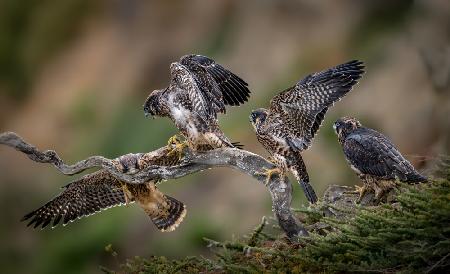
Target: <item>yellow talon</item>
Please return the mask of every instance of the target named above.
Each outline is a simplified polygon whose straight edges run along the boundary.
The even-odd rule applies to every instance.
[[[276,167],[271,169],[266,169],[268,168],[263,167],[264,172],[258,172],[255,174],[260,175],[266,176],[266,180],[265,185],[268,185],[273,174],[280,174],[283,172],[279,169],[281,168]]]
[[[181,143],[177,135],[176,134],[171,137],[169,139],[167,144],[170,146],[171,145],[175,145]]]
[[[366,186],[364,185],[361,187],[357,185],[355,185],[355,193],[358,193],[359,195],[358,200],[357,198],[356,203],[360,203],[367,192],[368,190]]]

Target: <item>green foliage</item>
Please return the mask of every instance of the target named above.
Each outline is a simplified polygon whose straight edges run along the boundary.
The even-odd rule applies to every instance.
[[[129,260],[121,267],[125,273],[195,273],[199,272],[216,273],[268,273],[272,272],[283,273],[321,272],[330,273],[355,272],[379,272],[383,273],[396,272],[407,273],[438,272],[450,267],[450,190],[449,171],[444,171],[441,178],[419,185],[403,185],[395,203],[371,207],[356,206],[354,210],[350,210],[344,218],[322,217],[320,205],[316,207],[298,209],[300,217],[308,226],[311,236],[300,240],[296,243],[289,242],[286,238],[276,237],[265,232],[266,224],[265,220],[248,236],[238,240],[227,242],[221,242],[205,239],[209,247],[213,247],[216,252],[213,260],[200,257],[189,257],[179,260],[169,260],[163,257],[152,257],[148,259],[136,258]],[[280,234],[279,230],[272,234]]]
[[[313,236],[311,240],[301,252],[305,265],[331,271],[364,271],[371,270],[381,272],[401,271],[408,272],[423,272],[436,267],[441,267],[437,263],[442,259],[450,263],[450,239],[450,183],[446,180],[438,180],[419,187],[407,187],[406,191],[398,196],[398,203],[393,205],[386,205],[370,208],[359,208],[354,218],[340,223],[330,222],[339,231],[323,236]]]

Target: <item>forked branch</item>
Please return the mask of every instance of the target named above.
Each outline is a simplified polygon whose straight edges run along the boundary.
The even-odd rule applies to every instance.
[[[169,145],[148,153],[127,154],[116,159],[110,159],[100,156],[92,156],[87,158],[72,165],[65,164],[55,151],[51,150],[41,151],[32,145],[26,142],[19,136],[16,133],[10,132],[0,134],[0,144],[4,144],[24,153],[32,160],[36,162],[53,164],[60,172],[66,175],[73,175],[94,167],[99,167],[107,171],[121,181],[134,184],[146,183],[150,180],[161,179],[170,179],[179,178],[200,171],[217,166],[228,167],[238,170],[251,176],[260,182],[266,185],[271,195],[272,201],[272,208],[281,228],[283,229],[289,238],[294,238],[297,236],[306,236],[308,233],[296,218],[291,210],[292,187],[289,181],[286,177],[281,178],[275,173],[266,184],[266,177],[259,173],[264,169],[271,169],[275,167],[273,164],[262,157],[249,151],[232,148],[222,148],[200,153],[196,153],[186,147],[183,151],[183,158],[179,164],[172,166],[164,166],[154,165],[144,166],[139,170],[133,174],[125,173],[117,167],[117,160],[123,157],[132,157],[138,160],[144,157],[148,158],[163,157],[172,149]]]

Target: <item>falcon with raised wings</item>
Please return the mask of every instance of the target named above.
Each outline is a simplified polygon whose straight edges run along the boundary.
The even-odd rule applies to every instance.
[[[217,114],[226,112],[226,105],[237,106],[244,103],[248,100],[250,92],[245,81],[210,58],[199,55],[186,55],[181,58],[179,62],[172,63],[170,67],[171,79],[169,87],[159,90],[154,90],[148,97],[144,105],[144,111],[146,115],[165,117],[169,117],[187,140],[187,144],[194,150],[204,150],[225,147],[234,147],[233,143],[228,139],[220,129],[217,119]]]
[[[269,179],[273,172],[280,172],[283,176],[288,169],[292,172],[300,184],[309,202],[314,204],[318,199],[309,181],[309,176],[302,158],[301,152],[309,148],[323,120],[328,109],[347,94],[357,82],[363,73],[363,62],[355,60],[305,77],[294,86],[283,91],[277,95],[271,100],[269,109],[255,109],[250,116],[250,120],[255,130],[258,141],[268,150],[277,167],[264,173]]]
[[[23,217],[22,221],[30,220],[28,226],[34,225],[34,228],[40,227],[44,228],[50,225],[54,227],[60,223],[64,225],[75,220],[115,206],[125,205],[135,202],[147,213],[151,220],[160,231],[174,231],[186,216],[186,208],[184,204],[176,199],[166,195],[159,191],[155,185],[156,182],[152,181],[142,184],[131,184],[122,182],[105,170],[101,170],[87,175],[64,186],[61,193],[41,207],[31,212]],[[164,151],[163,155],[154,155],[148,154],[140,155],[139,159],[132,154],[123,156],[114,161],[117,168],[124,173],[133,173],[148,166],[153,164],[160,165],[173,165],[178,163],[178,156],[166,157],[168,151]]]
[[[358,175],[363,183],[363,187],[358,190],[360,194],[359,202],[368,191],[374,191],[376,201],[378,201],[395,186],[395,181],[398,180],[402,182],[413,183],[425,182],[427,178],[420,174],[402,155],[387,137],[380,133],[372,129],[363,126],[356,118],[344,117],[339,119],[334,123],[333,127],[338,137],[338,141],[342,146],[345,156],[350,166]]]

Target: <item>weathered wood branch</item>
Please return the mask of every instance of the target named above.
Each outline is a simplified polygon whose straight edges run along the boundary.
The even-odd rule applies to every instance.
[[[179,178],[203,170],[219,166],[232,168],[249,175],[267,186],[272,199],[272,208],[280,226],[290,239],[300,236],[304,236],[309,235],[302,225],[295,217],[291,210],[292,186],[286,176],[282,178],[275,173],[266,184],[266,176],[258,174],[265,169],[270,169],[275,167],[273,164],[262,157],[249,151],[231,148],[223,148],[200,153],[196,153],[186,147],[183,151],[183,156],[182,160],[178,165],[170,166],[151,165],[143,167],[135,173],[131,174],[125,173],[117,167],[117,160],[123,157],[129,157],[140,159],[143,157],[159,157],[166,154],[172,148],[167,146],[148,153],[128,154],[111,160],[101,156],[91,156],[86,159],[71,165],[67,165],[58,155],[55,151],[51,150],[41,151],[32,145],[26,142],[19,136],[16,133],[10,132],[0,134],[0,144],[4,144],[24,153],[32,160],[36,162],[53,164],[60,172],[66,175],[73,175],[91,168],[99,167],[107,171],[121,181],[134,184],[138,184],[145,183],[151,180],[165,180]]]

